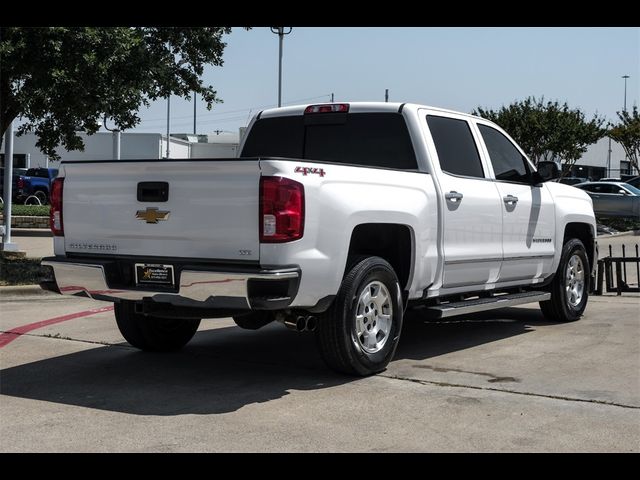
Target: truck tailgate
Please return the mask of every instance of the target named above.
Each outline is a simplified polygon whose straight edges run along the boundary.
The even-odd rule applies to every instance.
[[[257,160],[225,160],[147,161],[118,161],[103,163],[65,163],[64,203],[63,207],[65,250],[70,253],[232,260],[259,260],[258,205],[260,168]],[[140,201],[138,191],[140,182],[167,182],[168,192],[166,201]],[[150,198],[145,194],[142,199]]]

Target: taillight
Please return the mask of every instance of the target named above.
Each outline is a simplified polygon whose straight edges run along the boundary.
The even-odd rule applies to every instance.
[[[304,114],[325,113],[348,113],[349,109],[349,104],[322,104],[318,105],[311,105],[305,108]]]
[[[260,178],[260,221],[259,232],[260,242],[267,243],[281,243],[299,239],[303,236],[304,220],[304,186],[296,181],[281,177],[265,177]]]
[[[25,183],[23,178],[22,177],[18,177],[17,182],[16,184],[18,189],[23,189]]]
[[[64,236],[63,213],[63,194],[64,178],[55,178],[51,186],[50,203],[50,227],[54,236]]]

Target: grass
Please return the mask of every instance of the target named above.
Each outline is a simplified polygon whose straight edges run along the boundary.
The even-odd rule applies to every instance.
[[[12,204],[12,216],[28,216],[47,217],[49,216],[50,206],[48,205],[38,206],[40,205],[18,205]],[[0,207],[4,205],[0,203]]]
[[[51,267],[40,266],[41,258],[31,258],[11,259],[0,257],[0,286],[13,285],[24,285],[37,284],[45,278],[50,277],[50,271]]]

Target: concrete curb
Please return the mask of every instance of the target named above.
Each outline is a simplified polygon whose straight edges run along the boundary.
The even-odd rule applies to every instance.
[[[16,228],[12,227],[11,231],[13,236],[20,237],[53,237],[51,230],[48,228]]]
[[[18,296],[37,295],[56,295],[52,292],[46,291],[41,289],[39,285],[20,285],[16,286],[0,286],[0,297]]]
[[[49,227],[49,217],[37,216],[22,216],[12,215],[11,220],[11,228],[28,228],[45,229]],[[5,218],[2,218],[3,223]]]

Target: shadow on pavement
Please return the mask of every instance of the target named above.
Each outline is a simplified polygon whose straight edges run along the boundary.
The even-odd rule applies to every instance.
[[[422,360],[435,357],[455,351],[459,351],[529,332],[536,326],[550,325],[542,315],[539,309],[505,308],[499,310],[489,311],[453,318],[437,322],[424,322],[419,309],[409,311],[405,316],[402,335],[395,359],[409,359]]]
[[[235,327],[227,327],[199,332],[189,345],[180,352],[168,354],[143,353],[121,344],[117,346],[103,346],[0,370],[0,394],[118,412],[143,415],[215,414],[235,411],[246,405],[265,402],[286,396],[290,390],[317,390],[360,380],[336,374],[325,368],[316,349],[313,335],[290,332],[279,325],[270,325],[259,331],[245,331]],[[421,360],[526,333],[532,325],[544,323],[539,311],[513,308],[465,317],[464,321],[431,324],[421,322],[419,312],[408,313],[396,358]]]

